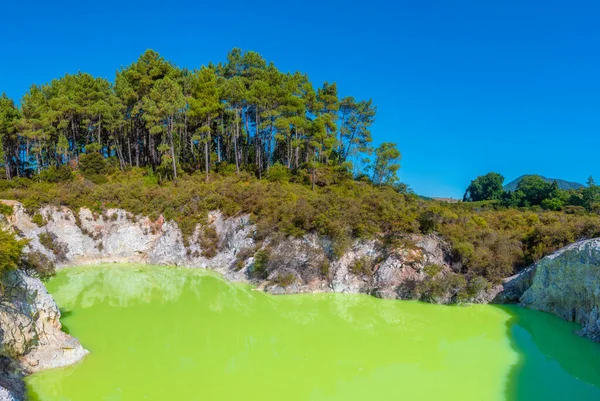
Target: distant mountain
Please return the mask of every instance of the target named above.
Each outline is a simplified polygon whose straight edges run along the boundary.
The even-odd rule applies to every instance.
[[[545,181],[550,183],[556,181],[559,188],[565,190],[569,190],[573,189],[575,190],[580,189],[585,187],[585,185],[579,183],[566,181],[561,179],[547,178],[543,176],[537,175]],[[503,187],[504,191],[515,191],[520,181],[524,178],[533,175],[523,175],[514,180]]]

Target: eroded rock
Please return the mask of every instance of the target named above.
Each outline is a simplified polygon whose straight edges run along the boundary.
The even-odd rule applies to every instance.
[[[580,334],[600,342],[600,238],[576,242],[542,259],[532,267],[533,275],[530,286],[523,294],[520,299],[521,306],[552,313],[566,320],[580,323],[583,327]]]

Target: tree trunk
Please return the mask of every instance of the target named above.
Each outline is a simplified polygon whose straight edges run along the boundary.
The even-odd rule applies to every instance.
[[[211,135],[210,130],[207,134],[207,137],[205,143],[205,161],[206,179],[207,183],[209,181],[210,163],[210,149]],[[208,127],[210,128],[211,124],[210,120],[210,116],[208,119]]]
[[[238,109],[236,109],[236,132],[234,138],[234,154],[236,165],[236,172],[239,177],[240,171],[239,167],[238,152],[237,140],[239,133],[239,126]]]
[[[177,183],[177,173],[175,157],[175,153],[173,141],[172,128],[172,117],[173,116],[169,117],[168,130],[170,143],[172,160],[174,176],[174,183]]]
[[[255,131],[255,145],[256,161],[258,172],[258,178],[262,180],[262,168],[261,147],[262,147],[260,139],[259,118],[259,109],[257,105],[255,108],[255,126],[256,124]]]
[[[7,179],[8,180],[10,181],[11,179],[10,169],[8,155],[7,157],[6,152],[4,157],[5,161],[5,171]]]

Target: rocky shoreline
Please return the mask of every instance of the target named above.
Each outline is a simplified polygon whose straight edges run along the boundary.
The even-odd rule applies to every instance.
[[[2,291],[0,302],[0,401],[23,399],[25,389],[22,380],[23,376],[43,370],[66,366],[77,362],[84,358],[87,353],[78,340],[62,331],[59,309],[41,281],[28,275],[22,271],[12,271],[4,275],[1,283]]]
[[[59,268],[76,265],[103,263],[141,263],[213,269],[232,281],[250,283],[269,293],[279,294],[323,292],[366,293],[382,298],[415,299],[415,287],[428,278],[450,276],[461,266],[453,266],[448,245],[437,235],[410,235],[400,244],[390,247],[377,240],[354,242],[339,256],[328,238],[312,234],[297,238],[286,238],[276,235],[256,240],[256,228],[247,214],[226,218],[217,211],[211,212],[206,225],[197,227],[189,238],[185,238],[176,224],[161,217],[155,220],[142,216],[135,216],[121,209],[110,209],[98,214],[82,207],[77,213],[65,207],[44,206],[33,218],[17,201],[2,201],[13,208],[13,213],[5,221],[17,235],[30,240],[25,252],[41,254]],[[523,306],[553,313],[565,319],[581,323],[583,328],[580,334],[595,340],[600,341],[600,238],[573,244],[545,258],[498,286],[478,289],[467,301],[481,303],[519,303]],[[16,271],[8,279],[15,291],[5,292],[0,311],[0,324],[3,355],[10,356],[17,365],[5,367],[0,377],[14,377],[17,384],[19,375],[73,363],[84,357],[86,353],[77,340],[60,331],[60,312],[40,281]],[[0,401],[22,399],[17,386],[8,392],[6,383],[0,380]],[[453,294],[449,292],[431,300],[440,303],[454,302]],[[7,322],[18,322],[19,331],[11,330]],[[16,338],[11,332],[20,333]]]

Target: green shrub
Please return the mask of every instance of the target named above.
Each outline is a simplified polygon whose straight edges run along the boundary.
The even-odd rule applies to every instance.
[[[547,198],[549,199],[544,199],[541,203],[541,205],[544,209],[556,211],[561,210],[562,206],[563,206],[563,202],[561,199],[555,198]]]
[[[366,276],[370,277],[372,274],[372,262],[366,257],[362,257],[354,261],[349,267],[349,270],[353,275],[358,276]]]
[[[470,297],[474,297],[482,292],[489,291],[492,287],[490,282],[483,277],[477,276],[470,280],[467,286],[467,295]]]
[[[100,154],[96,152],[91,152],[93,153],[84,154],[79,157],[79,168],[84,176],[89,179],[93,178],[97,178],[102,175],[108,173],[108,165],[106,159]]]
[[[39,213],[35,213],[31,220],[31,221],[39,227],[42,227],[46,225],[47,223],[46,219]]]
[[[35,276],[43,280],[51,277],[55,275],[55,267],[53,263],[43,254],[38,252],[30,252],[25,254],[22,260],[22,268],[26,271],[31,275]]]
[[[267,179],[271,182],[277,182],[281,183],[284,182],[288,182],[290,178],[290,173],[289,168],[279,163],[275,163],[275,164],[271,166],[269,170],[267,175]]]
[[[428,277],[434,277],[438,274],[443,270],[443,266],[442,266],[438,264],[429,264],[425,266],[424,266],[423,270]]]
[[[296,279],[295,275],[291,273],[285,273],[287,274],[278,275],[276,279],[275,278],[275,283],[280,286],[285,288],[293,284]]]
[[[207,225],[202,231],[200,238],[200,243],[202,250],[202,255],[208,258],[212,258],[217,255],[218,249],[218,244],[219,238],[216,229],[211,225]]]
[[[17,239],[13,233],[0,227],[0,274],[3,274],[4,272],[18,268],[24,246],[28,243],[26,240]]]
[[[109,208],[121,208],[136,216],[148,216],[155,220],[162,214],[166,219],[176,221],[187,242],[198,224],[206,224],[209,210],[219,210],[227,217],[247,212],[256,225],[255,240],[259,241],[267,237],[301,236],[314,231],[332,241],[328,256],[330,260],[341,257],[357,238],[380,238],[388,248],[414,249],[416,245],[409,239],[413,234],[435,232],[450,244],[453,261],[465,277],[483,277],[493,285],[536,260],[576,240],[600,235],[600,216],[580,206],[564,206],[562,211],[525,208],[506,208],[495,202],[458,203],[453,204],[421,199],[411,195],[401,194],[388,187],[374,187],[370,183],[351,180],[332,168],[320,168],[319,179],[331,184],[312,189],[303,177],[306,171],[301,169],[290,182],[282,184],[258,179],[247,173],[235,174],[235,166],[221,164],[217,172],[212,173],[208,182],[204,173],[182,174],[176,184],[166,181],[160,182],[146,169],[136,168],[113,174],[103,174],[104,184],[93,185],[84,179],[57,183],[39,182],[22,178],[11,181],[0,180],[0,199],[20,200],[28,210],[37,210],[47,204],[66,206],[76,211],[85,206],[98,214]],[[208,257],[212,252],[213,234],[208,231],[202,239]],[[372,266],[367,263],[367,269],[357,268],[358,275],[368,275]]]
[[[319,271],[320,275],[324,278],[326,278],[329,276],[330,270],[330,263],[328,259],[324,259],[320,264],[319,267]]]
[[[13,214],[13,207],[10,206],[3,203],[0,203],[0,214],[1,214],[5,216],[9,216]]]
[[[40,180],[46,182],[50,183],[54,183],[67,182],[73,180],[73,174],[71,168],[67,165],[62,165],[59,167],[52,166],[40,172]]]
[[[437,303],[441,302],[447,298],[457,301],[461,301],[465,299],[467,283],[465,277],[458,274],[451,273],[434,277],[428,277],[419,283],[417,283],[417,290],[420,295],[421,300],[428,302],[432,302]]]
[[[266,250],[260,250],[255,253],[254,260],[252,270],[252,275],[258,278],[262,278],[263,279],[267,278],[268,274],[268,264],[270,256],[270,251]]]
[[[53,234],[47,233],[40,233],[38,237],[41,244],[43,246],[52,252],[56,256],[58,260],[66,260],[66,254],[67,250],[64,244],[56,242],[56,238]]]

